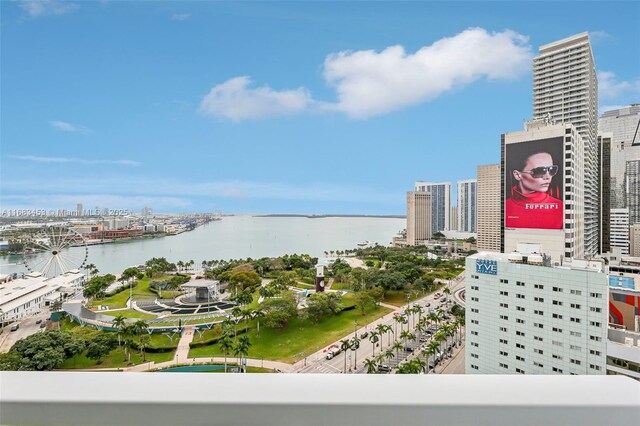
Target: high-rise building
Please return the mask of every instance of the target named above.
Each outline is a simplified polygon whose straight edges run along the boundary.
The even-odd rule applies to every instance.
[[[81,217],[84,216],[83,204],[82,203],[78,203],[77,205],[76,214],[77,217]]]
[[[629,212],[629,224],[640,223],[640,104],[634,104],[626,107],[605,112],[599,119],[599,133],[601,164],[601,184],[602,248],[602,252],[610,251],[609,242],[611,237],[609,228],[611,209],[627,208]]]
[[[557,267],[544,255],[541,246],[522,244],[511,254],[482,252],[466,258],[466,329],[465,374],[591,374],[600,375],[606,373],[608,309],[608,282],[603,262],[596,261],[576,260]]]
[[[535,243],[544,246],[547,254],[556,262],[560,263],[566,258],[582,259],[585,255],[584,242],[584,205],[583,139],[572,123],[555,123],[547,119],[527,121],[524,131],[513,132],[502,135],[501,163],[503,180],[503,194],[502,223],[504,227],[502,248],[505,253],[515,250],[518,243]]]
[[[420,244],[429,240],[432,236],[432,202],[432,194],[428,192],[413,191],[415,192],[407,192],[407,213],[406,217],[407,223],[407,245],[413,245]]]
[[[477,166],[477,247],[479,251],[489,251],[502,252],[501,243],[502,226],[501,222],[502,212],[501,189],[502,185],[501,170],[500,164]]]
[[[457,182],[457,214],[458,230],[464,232],[469,232],[473,233],[477,232],[477,179],[461,180]]]
[[[625,208],[620,209],[610,209],[610,248],[619,248],[622,255],[629,255],[629,211]]]
[[[448,230],[450,229],[451,195],[451,182],[434,183],[430,182],[417,181],[415,184],[415,191],[422,192],[430,192],[432,196],[431,198],[432,212],[432,233]]]
[[[549,117],[559,123],[572,123],[584,141],[583,157],[584,169],[587,173],[582,178],[584,182],[584,244],[585,256],[598,254],[599,236],[599,172],[597,138],[598,130],[597,112],[598,108],[598,86],[594,60],[588,33],[581,33],[540,47],[538,56],[534,57],[533,82],[533,118]]]
[[[640,224],[634,224],[630,226],[630,237],[629,252],[630,256],[635,257],[640,257]]]
[[[458,208],[457,206],[453,206],[451,207],[450,220],[450,230],[458,231],[459,229],[458,214]]]
[[[600,253],[609,253],[611,250],[610,242],[611,236],[610,222],[611,206],[611,198],[612,194],[611,187],[611,162],[612,134],[608,133],[598,132],[598,138],[600,173],[599,172],[600,180],[599,184],[600,200],[600,206],[599,210],[600,220],[600,241],[599,243]]]

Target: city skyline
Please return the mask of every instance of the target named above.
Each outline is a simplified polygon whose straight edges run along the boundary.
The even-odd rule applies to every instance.
[[[461,4],[319,3],[86,3],[36,2],[2,2],[3,63],[1,208],[72,209],[78,204],[138,210],[147,205],[160,212],[404,214],[406,190],[417,180],[454,182],[475,177],[477,165],[498,163],[500,133],[522,130],[523,121],[532,116],[531,67],[538,46],[585,31],[590,31],[600,86],[600,112],[639,101],[640,89],[637,61],[640,49],[633,37],[634,4],[619,9],[613,3],[553,3],[559,14],[569,9],[576,18],[557,27],[535,3],[501,4],[486,14],[486,4],[469,3],[460,16]]]

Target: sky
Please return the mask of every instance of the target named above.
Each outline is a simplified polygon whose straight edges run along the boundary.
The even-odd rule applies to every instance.
[[[4,0],[0,2],[0,142],[0,209],[76,209],[76,205],[137,211],[148,205],[156,212],[287,213],[312,214],[405,214],[407,193],[417,180],[439,182],[475,178],[477,165],[498,163],[501,133],[520,130],[532,113],[532,60],[540,46],[587,30],[590,34],[599,80],[599,111],[640,102],[640,2],[215,2]]]

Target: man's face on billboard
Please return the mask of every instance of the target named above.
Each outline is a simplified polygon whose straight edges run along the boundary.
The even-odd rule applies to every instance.
[[[546,153],[538,153],[529,157],[522,171],[514,170],[513,174],[515,178],[519,183],[519,188],[521,193],[526,194],[536,192],[547,192],[549,188],[552,179],[552,175],[549,171],[549,169],[553,164],[553,160],[550,154]],[[533,173],[532,170],[537,169],[535,171],[542,170],[538,168],[546,168],[543,174],[537,173]],[[539,177],[534,177],[535,175]]]

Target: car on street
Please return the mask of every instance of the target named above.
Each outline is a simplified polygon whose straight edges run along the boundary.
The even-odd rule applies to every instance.
[[[10,329],[11,332],[14,332],[18,330],[19,328],[19,324],[14,324]]]
[[[425,307],[430,307],[431,306],[430,302],[426,302],[425,305]]]
[[[378,366],[378,371],[381,372],[387,372],[391,371],[391,367],[389,365],[385,364],[381,364],[379,365]]]
[[[414,349],[411,347],[407,346],[406,348],[405,346],[405,351],[408,352],[414,352]]]
[[[41,324],[42,323],[42,319],[37,319],[39,320],[36,320],[35,324]]]
[[[362,339],[364,339],[368,337],[369,333],[366,331],[364,332],[360,335],[361,340]]]
[[[423,337],[420,337],[419,341],[425,343],[423,342],[427,342],[429,339],[429,338],[425,336],[421,336]]]

